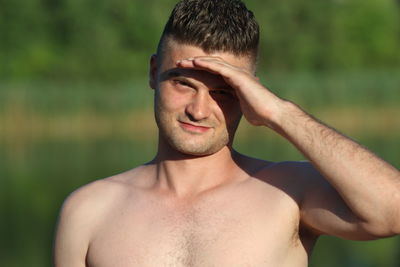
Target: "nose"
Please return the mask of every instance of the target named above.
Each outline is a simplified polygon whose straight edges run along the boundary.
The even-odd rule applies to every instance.
[[[186,109],[186,113],[190,118],[191,119],[195,121],[200,121],[209,117],[211,113],[211,105],[212,105],[210,97],[206,92],[197,92],[193,97],[191,102],[187,105]]]

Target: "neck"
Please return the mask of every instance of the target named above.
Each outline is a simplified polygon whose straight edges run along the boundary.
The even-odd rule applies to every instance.
[[[182,154],[178,152],[167,154],[160,150],[153,162],[157,166],[156,185],[160,190],[169,192],[181,197],[191,197],[198,195],[203,192],[208,191],[233,181],[239,178],[238,172],[240,169],[235,160],[238,156],[238,153],[228,147],[224,147],[219,151],[211,155],[203,156],[194,156]]]

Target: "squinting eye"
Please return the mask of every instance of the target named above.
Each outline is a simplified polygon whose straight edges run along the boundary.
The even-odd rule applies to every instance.
[[[191,85],[183,81],[179,80],[173,80],[174,83],[178,85],[185,86],[189,86]]]
[[[233,96],[232,92],[227,90],[214,90],[210,92],[214,95],[229,96]]]

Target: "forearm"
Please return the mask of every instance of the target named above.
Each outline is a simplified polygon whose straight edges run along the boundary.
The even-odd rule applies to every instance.
[[[283,101],[281,105],[281,110],[276,112],[275,120],[270,123],[274,129],[296,146],[312,163],[326,179],[338,192],[352,211],[371,228],[390,229],[389,231],[399,232],[400,210],[400,174],[398,170],[355,142],[314,119],[292,103]]]
[[[218,57],[210,56],[206,56],[181,60],[177,63],[178,67],[199,69],[208,71],[212,73],[221,75],[225,82],[235,89],[235,95],[239,101],[241,110],[245,117],[251,124],[268,126],[276,131],[293,143],[312,163],[341,196],[351,210],[351,215],[356,215],[358,223],[362,223],[368,233],[372,236],[381,234],[400,233],[400,176],[399,171],[356,143],[314,119],[295,105],[279,98],[263,86],[248,68],[241,66],[234,66]],[[330,205],[341,208],[342,202]],[[350,218],[341,218],[343,222]],[[326,226],[330,222],[321,222]],[[328,210],[326,204],[322,209]],[[316,185],[315,190],[321,189]],[[316,212],[318,218],[321,213]],[[334,212],[331,208],[328,212]],[[350,216],[352,220],[355,216]]]

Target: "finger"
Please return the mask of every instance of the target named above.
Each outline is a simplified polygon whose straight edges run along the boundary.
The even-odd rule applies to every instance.
[[[238,88],[250,78],[251,78],[257,81],[254,76],[254,75],[243,69],[232,65],[226,62],[222,59],[217,57],[208,57],[202,56],[200,57],[190,58],[181,60],[177,62],[178,66],[184,68],[190,68],[202,70],[218,75],[222,76],[228,84],[229,84],[234,88]]]
[[[204,59],[196,58],[187,58],[189,59],[178,60],[176,63],[178,67],[186,68],[190,68],[207,71],[211,73],[224,76],[224,73],[222,69],[223,67],[220,63],[216,61],[212,61],[209,59],[207,60],[203,58]]]
[[[177,66],[187,68],[193,68],[195,67],[193,63],[193,59],[195,58],[189,58],[187,59],[182,59],[177,61],[176,64]]]
[[[233,72],[237,71],[236,68],[229,64],[223,61],[216,58],[212,58],[198,57],[199,58],[194,58],[193,61],[194,66],[204,69],[210,72],[212,72],[220,75],[224,77],[228,77],[232,75],[234,73]]]
[[[224,71],[228,71],[227,75],[232,73],[233,75],[240,74],[245,74],[251,76],[255,76],[255,74],[248,70],[248,69],[233,65],[218,57],[207,57],[201,56],[203,57],[195,57],[193,60],[194,64],[201,65],[202,67],[206,67],[212,69],[213,66],[217,67],[217,69],[213,69],[218,71],[218,68]],[[209,65],[206,64],[209,63]]]

